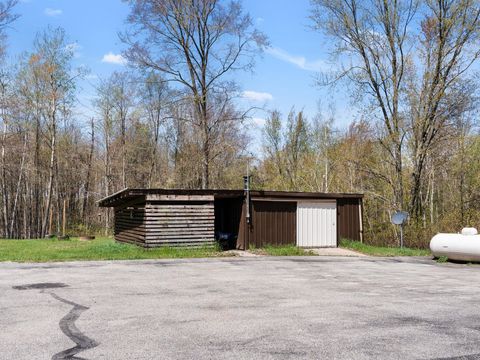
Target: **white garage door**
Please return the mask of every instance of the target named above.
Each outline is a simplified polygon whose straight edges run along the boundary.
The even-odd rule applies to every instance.
[[[336,223],[337,217],[336,202],[298,202],[297,207],[297,245],[301,247],[337,247],[337,227]]]

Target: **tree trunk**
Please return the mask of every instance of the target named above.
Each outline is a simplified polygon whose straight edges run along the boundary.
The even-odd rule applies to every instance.
[[[209,178],[210,174],[209,174],[210,151],[209,147],[208,140],[204,142],[203,147],[203,163],[202,184],[202,189],[208,189],[210,184],[209,183]]]
[[[5,162],[6,152],[7,129],[7,124],[4,117],[3,118],[4,123],[3,130],[2,138],[1,155],[1,173],[2,179],[1,183],[2,189],[2,210],[3,214],[2,221],[3,219],[4,230],[3,234],[4,238],[9,238],[8,221],[8,195],[6,173],[6,160]]]
[[[430,223],[433,224],[434,224],[434,206],[435,186],[435,173],[433,168],[432,170],[431,178],[430,195],[429,201],[430,209]]]
[[[122,184],[123,188],[127,188],[126,171],[126,122],[124,114],[121,114],[122,119],[121,120],[121,127],[122,155]]]
[[[47,193],[45,211],[43,215],[43,219],[40,236],[43,238],[46,234],[47,223],[51,209],[51,203],[53,190],[55,169],[56,144],[56,119],[55,110],[53,108],[51,118],[52,123],[51,138],[51,147],[49,167],[49,177],[47,189]]]
[[[202,150],[203,154],[203,162],[202,185],[202,189],[208,189],[210,185],[210,136],[208,119],[207,93],[207,89],[205,88],[206,80],[206,76],[205,72],[202,72],[202,77],[203,81],[202,86],[202,95],[200,100],[199,109],[199,115],[201,119],[202,132],[203,142],[203,146]]]
[[[419,219],[422,213],[422,205],[421,194],[422,180],[424,167],[426,156],[423,152],[419,151],[414,157],[412,176],[411,194],[410,205],[409,207],[411,216],[415,219]]]
[[[28,137],[26,133],[24,135],[24,142],[23,146],[21,162],[20,167],[18,179],[16,188],[14,200],[13,204],[12,215],[10,226],[10,235],[13,236],[14,232],[14,227],[16,219],[18,200],[18,199],[20,195],[22,179],[23,176],[25,159],[27,151],[27,141]],[[17,238],[19,237],[19,234],[15,234]]]
[[[35,143],[34,166],[34,182],[33,191],[34,211],[31,218],[31,224],[32,228],[31,237],[41,237],[41,225],[40,221],[41,217],[40,210],[40,119],[39,114],[36,114],[35,125]]]
[[[92,117],[91,122],[91,132],[90,153],[89,151],[87,170],[85,185],[84,189],[82,209],[82,219],[84,224],[88,223],[87,222],[87,208],[88,204],[89,194],[91,179],[92,166],[94,151],[95,137],[94,121]]]
[[[152,152],[152,158],[149,176],[148,187],[152,187],[153,180],[157,172],[157,154],[159,137],[160,123],[159,115],[157,115],[157,119],[155,120],[154,129],[154,142]]]
[[[403,174],[403,170],[402,151],[400,143],[395,149],[395,161],[396,183],[396,192],[395,196],[396,206],[399,210],[402,210],[404,206],[404,195]]]
[[[105,189],[105,196],[110,195],[110,142],[109,129],[108,124],[105,124],[104,130],[105,134],[105,166],[104,170],[105,184],[104,183]],[[109,225],[109,209],[105,207],[105,235],[108,235]],[[105,120],[108,121],[108,119]]]

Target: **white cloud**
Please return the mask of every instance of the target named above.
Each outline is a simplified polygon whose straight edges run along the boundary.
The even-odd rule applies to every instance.
[[[247,91],[242,92],[242,97],[249,100],[263,102],[273,100],[273,95],[269,93],[265,92]]]
[[[107,63],[119,65],[124,65],[128,62],[127,61],[121,54],[115,54],[111,52],[108,52],[110,53],[104,55],[101,61],[105,63]]]
[[[60,9],[46,8],[45,7],[44,14],[51,17],[55,17],[60,15],[64,12]]]
[[[98,79],[98,75],[94,74],[89,74],[85,76],[85,79],[90,80],[96,80]]]
[[[295,65],[300,68],[304,70],[317,72],[326,71],[330,70],[331,68],[325,61],[320,59],[312,61],[307,60],[304,56],[293,55],[284,50],[280,48],[274,47],[270,47],[266,49],[267,53],[281,60]]]

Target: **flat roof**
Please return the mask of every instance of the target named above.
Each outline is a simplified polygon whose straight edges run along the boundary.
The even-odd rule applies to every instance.
[[[141,188],[127,188],[108,196],[97,202],[100,207],[113,207],[121,205],[126,202],[144,197],[148,195],[195,195],[214,196],[214,198],[222,198],[243,197],[245,193],[244,190],[216,189],[208,189],[204,190],[198,189],[161,189],[155,188],[151,189]],[[302,192],[255,190],[250,190],[250,196],[256,198],[298,199],[331,199],[354,198],[363,198],[363,194],[355,193],[331,193],[309,192]]]

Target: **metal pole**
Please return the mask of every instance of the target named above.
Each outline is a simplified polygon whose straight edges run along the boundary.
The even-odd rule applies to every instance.
[[[250,179],[249,175],[245,176],[244,177],[244,189],[245,193],[246,209],[246,218],[247,224],[250,224],[251,219],[250,208]]]
[[[400,248],[403,248],[403,225],[404,224],[400,225]]]

